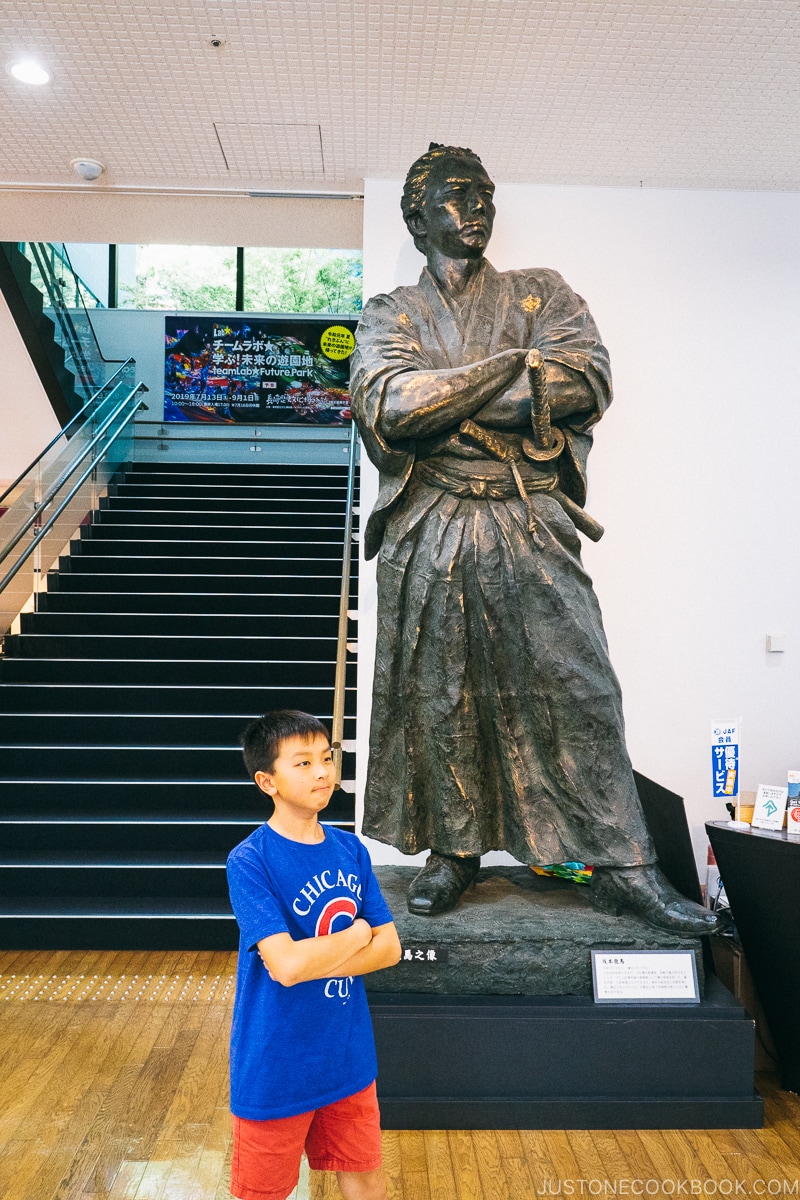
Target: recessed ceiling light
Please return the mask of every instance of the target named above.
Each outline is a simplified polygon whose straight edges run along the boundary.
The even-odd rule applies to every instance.
[[[39,64],[33,60],[29,59],[25,59],[11,66],[10,70],[12,75],[18,80],[24,83],[34,85],[43,85],[50,81],[50,74]]]

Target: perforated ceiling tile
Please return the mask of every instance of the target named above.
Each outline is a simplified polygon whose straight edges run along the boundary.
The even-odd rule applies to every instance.
[[[324,166],[321,129],[317,124],[240,123],[215,121],[214,125],[227,169],[239,177],[253,176],[258,178],[293,177],[324,183]]]
[[[5,5],[0,47],[6,67],[24,54],[38,57],[53,73],[46,88],[28,88],[0,70],[0,181],[73,183],[69,160],[80,155],[101,159],[109,169],[97,187],[123,185],[236,188],[360,188],[364,176],[400,176],[431,139],[470,145],[500,181],[677,187],[800,189],[800,6],[793,0],[238,0],[30,0],[23,6]],[[213,123],[231,152],[226,166]],[[213,35],[225,42],[218,50],[208,44]]]

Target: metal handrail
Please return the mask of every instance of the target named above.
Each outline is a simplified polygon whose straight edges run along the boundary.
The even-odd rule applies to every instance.
[[[72,462],[67,469],[51,486],[31,515],[7,544],[0,552],[0,563],[6,559],[8,555],[19,543],[31,527],[37,523],[43,510],[48,506],[62,486],[71,476],[102,437],[109,425],[129,402],[141,391],[148,391],[146,385],[140,382],[134,388],[102,423],[94,437],[85,447],[83,453]],[[0,583],[0,592],[13,575],[15,571]],[[102,452],[93,460],[94,464],[103,457],[108,447],[107,445]],[[131,417],[138,409],[138,405],[132,410]],[[39,542],[36,538],[29,549]],[[129,416],[120,428],[124,428]],[[24,561],[26,554],[18,562]],[[48,527],[53,522],[49,521]],[[108,445],[112,444],[110,439]]]
[[[106,307],[103,303],[86,282],[75,270],[71,262],[65,243],[48,243],[55,254],[69,270],[79,285],[82,291],[85,291],[92,299],[96,301],[98,307]]]
[[[66,436],[74,424],[85,412],[88,407],[96,401],[101,394],[125,368],[136,362],[135,358],[130,357],[122,364],[69,421],[53,438],[37,456],[0,495],[0,505],[13,490],[63,436]]]
[[[87,322],[92,334],[95,348],[99,357],[102,362],[116,362],[121,360],[106,357],[103,353],[91,317],[84,298],[84,292],[88,292],[98,303],[98,307],[105,307],[99,299],[75,270],[72,264],[65,244],[62,241],[60,252],[57,248],[55,243],[50,243],[53,249],[67,266],[76,283],[76,293],[80,298],[80,304],[86,317]],[[65,304],[66,309],[70,307]]]
[[[357,432],[355,421],[351,420],[351,432],[350,436],[345,529],[342,563],[342,579],[339,610],[332,724],[332,747],[336,772],[336,788],[340,788],[342,771],[346,669],[348,612],[349,604],[351,558],[353,531],[353,505]]]
[[[10,570],[0,579],[0,592],[10,584],[17,572],[36,549],[41,540],[52,528],[72,498],[79,492],[97,465],[108,453],[109,449],[116,441],[125,427],[134,417],[139,412],[140,404],[136,405],[126,417],[120,426],[110,437],[97,457],[93,458],[78,481],[61,501],[58,507],[43,525],[24,554],[21,554]],[[100,435],[99,432],[75,463],[70,473],[64,477],[68,479],[72,473],[84,459]],[[144,383],[138,383],[124,403],[132,400],[139,392],[149,390]],[[1,555],[0,563],[12,546],[11,543]],[[13,545],[17,544],[19,538],[13,539]],[[32,518],[35,522],[39,509]],[[24,527],[30,529],[30,522]],[[108,428],[108,420],[103,427]],[[120,412],[121,405],[115,412]]]
[[[95,387],[95,381],[82,342],[71,315],[70,310],[59,287],[59,282],[52,264],[46,265],[42,245],[48,245],[54,250],[53,244],[30,243],[35,263],[46,288],[53,310],[57,314],[68,349],[77,370],[77,375],[83,387]],[[94,329],[81,295],[81,306],[86,316],[97,352],[102,356]]]

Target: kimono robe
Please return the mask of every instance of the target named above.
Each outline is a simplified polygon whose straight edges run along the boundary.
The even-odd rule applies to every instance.
[[[581,558],[575,526],[550,491],[555,486],[580,505],[585,501],[585,467],[593,427],[612,397],[608,358],[586,304],[551,270],[497,272],[485,261],[464,297],[448,297],[426,268],[417,287],[402,287],[368,301],[358,328],[351,380],[353,411],[367,452],[380,471],[379,496],[366,528],[366,557],[378,554],[378,627],[364,833],[410,854],[429,848],[451,855],[475,855],[502,848],[527,865],[580,860],[597,865],[634,865],[654,860],[625,745],[620,689],[609,660],[599,607]],[[510,348],[538,347],[547,362],[571,368],[582,395],[582,411],[560,422],[566,445],[556,465],[527,463],[519,452],[532,423],[491,430],[517,453],[542,547],[537,546],[528,527],[528,512],[509,467],[459,436],[458,427],[412,440],[392,438],[384,415],[386,386],[400,373],[463,367]]]

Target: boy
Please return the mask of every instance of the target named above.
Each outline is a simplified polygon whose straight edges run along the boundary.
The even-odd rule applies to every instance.
[[[296,1185],[304,1146],[312,1169],[335,1170],[345,1200],[385,1200],[375,1079],[377,1072],[373,1034],[361,975],[395,964],[402,953],[392,917],[375,880],[367,851],[355,836],[320,824],[317,815],[327,806],[334,787],[335,771],[328,732],[317,718],[294,710],[277,710],[249,724],[241,739],[247,771],[275,805],[270,819],[230,853],[227,867],[231,901],[241,934],[231,1045],[231,1100],[234,1128],[231,1192],[239,1200],[285,1200]]]

